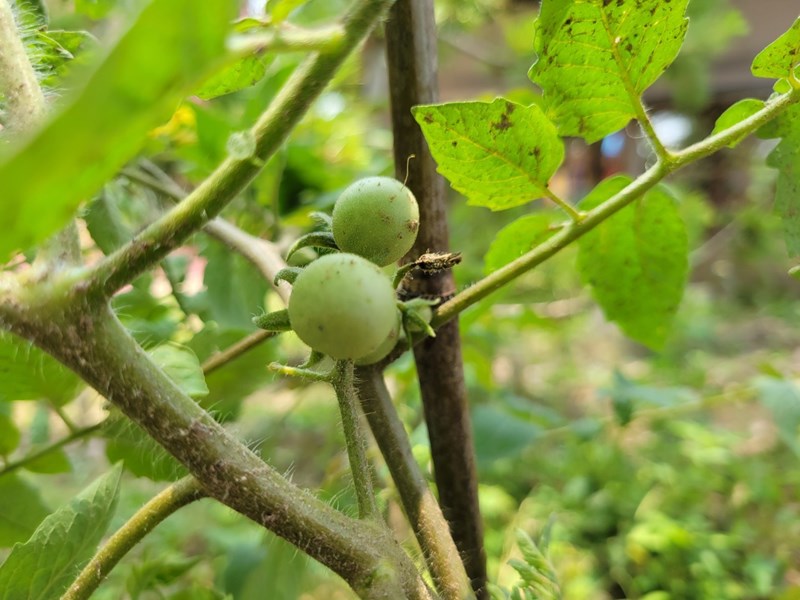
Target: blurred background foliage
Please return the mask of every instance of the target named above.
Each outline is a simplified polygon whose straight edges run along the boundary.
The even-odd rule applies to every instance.
[[[575,251],[568,249],[461,316],[465,366],[472,407],[491,580],[509,588],[517,578],[507,561],[519,556],[514,532],[520,528],[535,538],[549,529],[549,554],[567,600],[800,599],[800,388],[800,287],[791,277],[777,219],[771,212],[773,175],[764,165],[767,142],[751,140],[670,180],[692,243],[692,277],[666,349],[656,354],[625,339],[595,307],[575,272]],[[201,233],[192,242],[114,298],[114,307],[137,338],[178,381],[276,467],[348,513],[355,509],[335,403],[327,387],[276,378],[264,368],[271,361],[301,363],[307,350],[291,333],[268,342],[198,381],[197,364],[253,331],[251,317],[280,303],[251,265]],[[14,542],[26,539],[41,519],[116,460],[128,467],[115,529],[163,484],[182,475],[180,467],[48,357],[9,338],[0,338],[0,505],[0,560]],[[338,191],[359,176],[392,173],[381,33],[377,32],[347,66],[255,182],[223,214],[249,232],[287,247],[298,235],[313,228],[309,212],[330,209]],[[284,543],[221,506],[201,500],[162,524],[114,571],[96,599],[353,598],[346,584]],[[442,96],[448,99],[490,98],[501,92],[521,102],[536,102],[536,91],[528,79],[536,3],[506,0],[437,0],[436,9],[441,28]],[[275,94],[301,57],[288,53],[249,65],[258,76],[247,88],[209,100],[189,99],[151,136],[140,160],[126,170],[169,176],[187,190],[202,180],[224,155],[231,135],[246,128]],[[691,0],[691,25],[683,53],[649,97],[660,132],[678,145],[705,135],[722,108],[751,89],[718,83],[713,75],[728,51],[753,25],[732,1]],[[51,24],[36,46],[51,59],[46,81],[56,100],[75,60],[85,60],[116,35],[138,3],[133,0],[25,0],[33,23],[47,10]],[[452,248],[465,254],[455,276],[464,287],[526,250],[494,238],[516,218],[548,219],[553,209],[537,204],[500,213],[469,206],[453,192],[450,216]],[[81,219],[87,256],[111,252],[162,211],[170,200],[123,172],[84,208]],[[591,147],[571,140],[565,165],[556,180],[560,195],[576,201],[602,177],[621,170],[640,173],[648,159],[642,136],[632,128]],[[412,358],[406,354],[388,369],[389,383],[421,464],[430,473],[429,454]],[[339,13],[346,2],[271,0],[265,9],[303,25],[323,24]],[[387,472],[374,448],[382,504],[404,542],[414,548]],[[69,435],[81,439],[13,469],[16,462]],[[242,16],[264,17],[264,1],[242,4]],[[771,15],[780,33],[794,16]]]

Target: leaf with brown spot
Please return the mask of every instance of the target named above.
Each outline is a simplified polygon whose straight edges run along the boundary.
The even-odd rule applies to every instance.
[[[491,102],[467,102],[416,106],[413,113],[421,127],[441,173],[449,180],[453,188],[465,195],[471,204],[489,207],[493,210],[502,210],[523,204],[545,195],[548,182],[563,160],[564,148],[555,128],[537,105],[524,106],[499,98]]]

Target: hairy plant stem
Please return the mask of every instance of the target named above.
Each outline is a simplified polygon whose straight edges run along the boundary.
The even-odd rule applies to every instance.
[[[84,275],[92,292],[97,295],[107,297],[159,261],[217,214],[255,177],[334,75],[342,63],[392,5],[392,0],[358,0],[343,20],[344,38],[340,47],[329,53],[312,55],[298,67],[270,105],[248,133],[254,144],[253,156],[242,158],[230,156],[203,182],[178,205],[148,227],[128,243],[87,271]]]
[[[381,372],[377,368],[366,367],[357,369],[357,384],[360,403],[396,486],[406,515],[422,550],[425,561],[437,589],[443,598],[469,599],[475,597],[467,573],[440,507],[413,455],[408,436],[393,404]]]
[[[39,449],[15,461],[7,463],[0,471],[0,477],[1,477],[21,468],[23,468],[44,456],[74,442],[91,436],[100,431],[104,425],[104,421],[84,428],[77,429],[65,437]]]
[[[241,56],[271,52],[319,51],[324,53],[334,51],[340,47],[345,39],[345,30],[339,25],[312,29],[308,29],[284,23],[280,26],[272,28],[262,32],[236,35],[229,40],[227,45],[229,50],[236,55]]]
[[[354,382],[354,367],[352,361],[340,361],[336,363],[332,381],[339,405],[352,476],[356,493],[360,518],[380,521],[380,515],[375,499],[370,466],[366,454],[366,441],[359,419],[357,404],[358,400]]]
[[[0,90],[5,95],[7,119],[6,126],[12,135],[23,136],[35,129],[45,117],[47,108],[45,98],[25,49],[9,0],[0,0]],[[71,221],[68,225],[40,247],[34,267],[43,276],[59,268],[80,264],[80,248],[78,234],[75,222]]]
[[[750,134],[779,115],[790,106],[800,100],[800,89],[794,89],[788,93],[778,96],[767,102],[765,107],[738,123],[683,150],[671,153],[668,160],[661,160],[619,192],[597,207],[585,214],[580,222],[568,224],[550,238],[522,256],[487,276],[438,307],[430,324],[435,328],[449,321],[467,308],[483,299],[529,270],[540,264],[590,231],[617,212],[640,197],[670,174],[691,163],[721,150],[731,142]]]
[[[279,271],[287,266],[278,249],[273,243],[249,234],[230,222],[220,217],[216,217],[202,227],[205,232],[241,255],[260,271],[266,280],[273,286],[280,297],[286,303],[291,292],[291,286],[285,281],[274,283],[275,276]],[[136,169],[124,169],[122,173],[128,178],[168,197],[179,202],[183,200],[187,195],[178,184],[163,173],[157,179]]]
[[[45,114],[45,99],[37,80],[35,72],[29,60],[12,11],[10,0],[0,0],[0,88],[5,96],[7,117],[6,125],[10,131],[23,133],[31,131],[40,123]]]
[[[371,521],[354,520],[330,507],[308,492],[290,483],[233,436],[181,390],[147,355],[126,330],[107,306],[95,307],[88,298],[77,294],[73,286],[62,283],[35,288],[18,288],[14,297],[0,293],[0,325],[33,342],[79,374],[84,380],[141,427],[184,465],[199,482],[205,493],[264,526],[341,575],[362,598],[430,598],[429,592],[413,565],[383,526]]]
[[[174,483],[154,497],[144,505],[119,529],[115,532],[84,568],[60,600],[88,600],[111,571],[127,553],[160,523],[181,508],[205,496],[200,485],[194,477],[188,476]]]

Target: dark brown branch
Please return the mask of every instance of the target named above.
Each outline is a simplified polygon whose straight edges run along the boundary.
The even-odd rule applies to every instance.
[[[477,492],[477,476],[457,321],[453,320],[438,329],[436,338],[425,340],[414,348],[439,497],[474,588],[480,598],[486,598],[486,562]],[[415,257],[427,251],[448,251],[448,241],[445,182],[436,172],[436,167],[423,136],[410,112],[411,106],[438,101],[436,34],[432,0],[399,0],[392,8],[386,28],[387,48],[396,177],[405,181],[407,160],[413,154],[417,158],[410,163],[407,184],[420,202],[420,232],[410,256]],[[452,274],[448,271],[425,278],[419,277],[411,282],[410,292],[422,295],[445,296],[455,291]]]

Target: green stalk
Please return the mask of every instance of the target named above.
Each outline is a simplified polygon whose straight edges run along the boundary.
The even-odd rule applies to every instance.
[[[537,266],[593,229],[617,212],[640,197],[670,174],[691,163],[722,150],[731,142],[754,132],[764,124],[774,119],[790,106],[800,101],[800,89],[794,89],[767,102],[764,108],[736,124],[683,150],[672,153],[669,162],[660,160],[653,166],[622,190],[594,209],[584,214],[580,222],[572,222],[544,242],[522,256],[487,276],[440,306],[430,323],[435,328],[450,320],[467,308],[485,298],[524,273]]]
[[[111,537],[84,568],[76,579],[62,597],[61,600],[88,600],[111,571],[127,553],[160,523],[181,508],[205,496],[196,478],[188,476],[172,484],[145,504],[119,529]]]
[[[381,372],[375,368],[365,367],[357,370],[358,392],[361,405],[396,486],[405,513],[423,552],[423,557],[437,589],[443,598],[474,599],[475,595],[446,520],[438,503],[413,455],[408,436],[393,404]]]
[[[366,455],[366,443],[364,434],[360,424],[357,406],[358,402],[354,381],[354,367],[352,361],[337,361],[332,381],[339,405],[350,465],[359,508],[359,516],[363,519],[380,520],[380,515],[375,499],[370,466]]]

